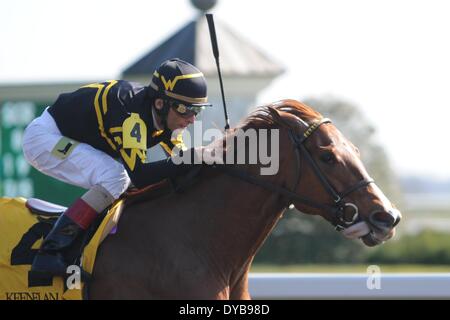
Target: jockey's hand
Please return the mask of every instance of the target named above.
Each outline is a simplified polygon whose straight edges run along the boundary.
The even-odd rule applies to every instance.
[[[195,150],[196,163],[200,163],[208,165],[220,164],[224,164],[223,160],[224,156],[223,149],[216,147],[209,145],[211,146],[206,146],[196,147]]]

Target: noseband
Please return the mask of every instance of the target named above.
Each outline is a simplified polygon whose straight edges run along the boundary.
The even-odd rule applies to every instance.
[[[331,213],[332,220],[331,223],[335,226],[336,230],[340,231],[350,226],[358,220],[359,214],[359,209],[355,204],[345,201],[345,198],[359,189],[368,186],[375,181],[371,179],[364,179],[345,190],[341,192],[336,191],[319,167],[305,146],[305,142],[322,124],[331,123],[330,119],[324,118],[310,125],[304,124],[308,127],[302,135],[296,135],[291,128],[289,131],[289,136],[294,146],[297,159],[296,163],[297,179],[293,191],[277,185],[273,184],[255,176],[248,174],[246,171],[236,168],[224,166],[216,166],[217,169],[227,174],[277,193],[287,198],[288,201],[286,206],[294,201]],[[322,204],[299,195],[295,192],[300,182],[300,155],[303,154],[314,171],[314,172],[327,192],[333,199],[333,205]],[[354,211],[349,221],[345,218],[345,213],[346,208],[350,208]]]

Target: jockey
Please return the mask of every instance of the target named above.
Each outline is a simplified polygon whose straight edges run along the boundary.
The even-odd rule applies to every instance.
[[[89,227],[99,213],[108,207],[126,191],[131,184],[138,188],[142,188],[167,178],[171,178],[186,173],[192,166],[188,164],[176,165],[173,161],[172,149],[176,146],[182,149],[181,133],[176,139],[172,138],[172,132],[178,129],[182,130],[194,122],[196,116],[203,108],[211,106],[207,101],[207,85],[203,74],[194,66],[179,59],[172,59],[164,62],[155,70],[149,86],[143,86],[139,84],[121,80],[116,80],[86,85],[73,92],[59,95],[55,103],[47,108],[42,115],[31,122],[25,130],[23,140],[23,149],[25,157],[30,164],[43,173],[65,182],[88,190],[81,198],[77,199],[57,221],[49,234],[44,240],[33,262],[31,271],[51,275],[65,275],[67,264],[64,260],[64,254]],[[146,150],[158,143],[162,146],[169,157],[164,160],[153,162],[146,162]],[[191,149],[192,157],[199,149]]]

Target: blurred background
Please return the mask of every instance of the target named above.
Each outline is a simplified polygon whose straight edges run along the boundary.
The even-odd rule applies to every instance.
[[[256,257],[253,271],[356,271],[365,272],[367,264],[378,264],[386,271],[450,271],[450,161],[448,121],[450,106],[449,84],[450,60],[448,2],[435,0],[358,1],[354,0],[280,1],[235,0],[109,1],[4,0],[0,2],[0,196],[37,197],[67,206],[83,191],[46,177],[29,166],[21,155],[22,130],[63,92],[72,91],[85,84],[112,79],[125,79],[148,84],[153,70],[164,60],[177,56],[198,66],[208,78],[210,99],[215,105],[215,111],[202,114],[203,128],[224,126],[217,74],[204,15],[207,9],[215,15],[227,103],[232,126],[258,105],[286,98],[303,101],[333,120],[339,129],[360,149],[366,167],[383,191],[401,209],[403,216],[396,239],[376,248],[366,248],[358,242],[345,239],[323,220],[293,211],[287,212]],[[162,156],[158,150],[153,150],[152,160]]]

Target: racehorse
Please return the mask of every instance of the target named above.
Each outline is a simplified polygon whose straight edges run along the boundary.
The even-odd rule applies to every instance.
[[[333,124],[311,108],[295,100],[284,100],[259,108],[243,121],[239,127],[231,130],[219,144],[226,146],[238,130],[279,130],[279,158],[280,168],[275,175],[260,175],[261,164],[244,164],[203,166],[192,184],[181,192],[146,199],[145,193],[139,195],[141,200],[125,206],[118,227],[118,232],[105,239],[98,251],[89,291],[89,299],[250,299],[248,288],[248,274],[254,257],[288,206],[292,204],[301,212],[321,216],[332,224],[348,238],[360,239],[368,246],[377,245],[391,238],[401,217],[400,213],[375,184],[364,167],[357,148],[339,132]],[[224,153],[237,151],[224,147]]]

